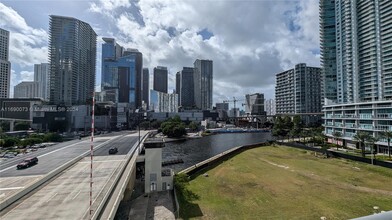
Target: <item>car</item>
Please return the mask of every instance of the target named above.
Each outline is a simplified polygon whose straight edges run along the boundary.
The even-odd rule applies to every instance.
[[[27,168],[34,165],[38,163],[38,159],[37,157],[33,157],[31,158],[27,158],[25,159],[17,165],[17,169],[20,169]]]
[[[118,151],[119,150],[115,147],[109,149],[109,154],[116,154]]]

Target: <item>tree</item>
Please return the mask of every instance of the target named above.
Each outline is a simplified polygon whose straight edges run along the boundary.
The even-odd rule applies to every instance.
[[[6,132],[10,131],[10,122],[8,121],[4,121],[0,122],[0,131],[2,132]]]
[[[62,140],[62,136],[56,133],[47,133],[49,134],[45,134],[44,139],[45,142],[61,142]]]
[[[338,151],[339,144],[338,146],[337,140],[338,142],[338,139],[342,137],[342,133],[337,131],[333,132],[332,134],[335,140],[335,143]]]
[[[296,137],[300,136],[302,131],[303,131],[303,126],[301,118],[299,115],[295,115],[297,116],[294,116],[292,124],[292,129],[290,131],[294,137]]]
[[[361,131],[357,131],[355,135],[354,134],[353,139],[359,143],[362,154],[362,157],[365,157],[365,145],[364,145],[366,141],[370,138],[371,135],[369,133]]]
[[[143,129],[145,130],[149,129],[150,123],[149,121],[145,121],[141,122],[139,126]]]
[[[199,124],[193,121],[189,123],[189,129],[193,131],[195,131],[199,130]]]
[[[179,116],[175,116],[174,118],[171,118],[161,124],[161,129],[163,134],[169,137],[180,137],[186,134],[186,131],[184,123],[181,120]]]
[[[287,130],[291,130],[293,127],[293,123],[291,119],[291,117],[287,116],[286,115],[283,119],[283,128]]]
[[[152,121],[151,123],[151,127],[155,129],[156,129],[160,128],[161,124],[161,122],[159,121]]]
[[[286,136],[287,134],[287,132],[284,128],[284,123],[283,119],[279,116],[278,116],[275,121],[273,128],[272,133],[273,136],[277,136],[278,138],[282,136]]]
[[[4,142],[3,147],[7,148],[10,147],[17,145],[19,145],[20,141],[18,138],[14,137],[6,137],[3,142]]]
[[[381,136],[386,139],[387,139],[388,147],[388,151],[389,159],[391,159],[391,150],[390,145],[392,137],[392,131],[385,131],[381,133]]]
[[[374,156],[375,160],[376,159],[376,155],[374,149],[373,151],[373,147],[376,141],[377,143],[378,139],[370,135],[369,136],[365,141],[365,143],[370,145],[371,147],[371,152]],[[372,162],[373,164],[373,161]]]
[[[27,122],[19,122],[15,123],[14,127],[14,131],[28,130],[30,128],[30,124]]]

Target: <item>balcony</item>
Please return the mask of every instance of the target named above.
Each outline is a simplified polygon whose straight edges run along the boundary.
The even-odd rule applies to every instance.
[[[349,137],[350,138],[356,135],[354,134],[356,133],[347,133],[347,131],[344,135],[344,137]]]
[[[345,114],[344,117],[347,118],[358,118],[358,115],[352,114]]]
[[[392,131],[392,126],[384,125],[378,125],[377,127],[376,125],[376,130],[383,131]]]
[[[371,125],[365,125],[361,124],[357,127],[360,129],[374,130],[372,129],[375,128]]]
[[[372,114],[359,114],[359,118],[362,119],[372,119],[372,117],[373,119]]]
[[[378,114],[374,117],[381,119],[392,119],[392,114],[389,114],[385,113],[383,114]]]
[[[355,128],[356,126],[356,124],[352,123],[346,123],[345,127],[348,128]]]

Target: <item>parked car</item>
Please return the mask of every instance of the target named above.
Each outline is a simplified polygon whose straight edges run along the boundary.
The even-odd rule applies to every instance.
[[[25,159],[17,165],[17,169],[20,169],[27,168],[34,165],[38,163],[38,159],[37,157],[33,157],[31,158],[27,158]]]
[[[109,154],[116,154],[118,151],[119,150],[115,147],[113,147],[109,149]]]

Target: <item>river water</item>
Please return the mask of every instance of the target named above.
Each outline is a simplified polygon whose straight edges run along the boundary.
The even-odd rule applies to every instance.
[[[250,144],[262,142],[273,139],[270,132],[263,132],[259,133],[230,133],[218,134],[200,138],[186,140],[182,141],[172,142],[166,143],[162,153],[163,161],[166,161],[176,159],[182,159],[184,163],[167,166],[166,167],[174,169],[177,172],[209,158],[225,151],[229,149],[237,146]]]

